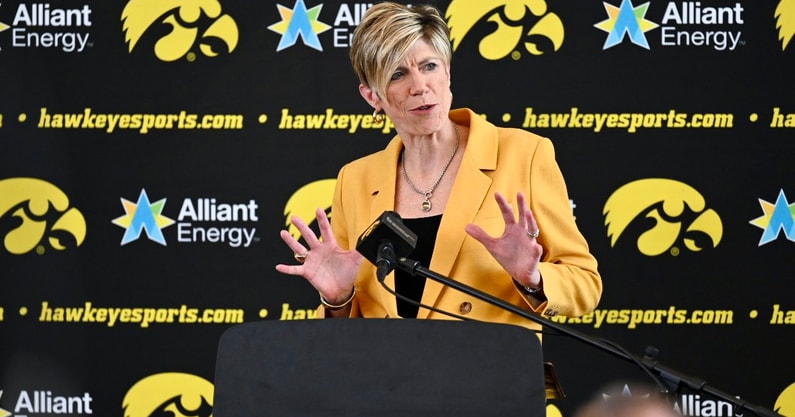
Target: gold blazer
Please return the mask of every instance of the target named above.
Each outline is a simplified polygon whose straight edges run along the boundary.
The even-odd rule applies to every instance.
[[[469,126],[469,140],[441,221],[431,263],[425,266],[436,272],[544,316],[579,316],[594,310],[600,298],[602,286],[596,260],[590,253],[587,243],[576,226],[563,177],[554,157],[554,150],[550,140],[520,129],[498,128],[467,108],[450,111],[450,118],[457,123]],[[331,215],[331,223],[338,244],[345,249],[353,249],[361,233],[386,210],[394,210],[398,161],[403,145],[397,135],[385,149],[347,164],[339,171]],[[515,202],[516,192],[523,191],[540,229],[539,243],[545,248],[539,268],[547,301],[534,303],[515,285],[513,280],[480,243],[465,233],[464,226],[469,223],[476,223],[492,236],[503,234],[504,222],[493,194],[498,191]],[[421,303],[478,320],[516,324],[536,329],[537,325],[512,313],[507,312],[429,279],[425,285]],[[356,278],[356,293],[350,317],[398,318],[395,298],[377,283],[375,267],[365,260]],[[420,307],[418,318],[445,319],[449,317]],[[386,279],[386,285],[394,289],[394,271]]]

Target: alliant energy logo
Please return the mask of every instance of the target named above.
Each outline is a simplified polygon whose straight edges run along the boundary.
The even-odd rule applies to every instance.
[[[229,54],[235,50],[239,39],[239,31],[234,19],[223,12],[221,4],[216,0],[130,0],[123,10],[121,18],[130,54],[142,39],[147,39],[146,33],[159,33],[160,28],[164,26],[170,29],[154,43],[153,49],[156,56],[162,61],[171,62],[184,57],[189,61],[195,61],[198,53],[208,57],[215,57],[222,53]]]
[[[646,49],[650,49],[645,33],[659,26],[655,23],[650,21],[645,18],[649,4],[648,2],[635,7],[630,0],[622,0],[620,7],[616,7],[608,3],[603,3],[609,18],[593,26],[608,33],[608,36],[603,47],[605,50],[619,44],[628,36],[631,42]]]
[[[742,417],[742,414],[735,414],[734,406],[731,402],[720,400],[705,398],[698,394],[682,394],[677,397],[673,405],[673,409],[679,415],[685,417]],[[627,383],[625,384],[621,393],[616,393],[612,395],[603,392],[602,396],[603,400],[607,402],[613,401],[613,397],[619,397],[626,398],[633,397],[633,392]],[[634,397],[646,401],[650,401],[651,393],[645,388],[639,393],[635,392]],[[646,413],[651,415],[664,412],[664,409],[660,409],[659,413],[656,409],[642,410],[641,413]],[[655,403],[660,406],[666,403],[661,403],[649,402],[650,407],[656,407]]]
[[[164,215],[163,212],[167,199],[163,198],[151,204],[146,191],[142,189],[136,202],[121,199],[125,211],[124,215],[112,220],[112,223],[124,228],[125,232],[120,245],[125,245],[140,238],[143,231],[150,240],[166,246],[166,237],[161,230],[176,223],[177,243],[217,243],[226,244],[232,247],[248,247],[260,238],[255,236],[256,228],[251,225],[258,221],[258,204],[252,199],[245,203],[227,203],[214,198],[185,198],[182,202],[176,221]]]
[[[2,32],[10,28],[10,26],[0,21],[0,32]],[[0,127],[2,127],[2,120],[0,117]],[[0,417],[3,417],[1,414]],[[1,46],[0,49],[1,50],[2,50]]]
[[[323,179],[305,185],[297,190],[288,200],[284,208],[285,224],[290,234],[296,239],[300,239],[301,235],[300,231],[290,222],[291,216],[297,216],[309,224],[316,220],[315,210],[319,207],[323,208],[328,212],[332,204],[334,190],[336,183],[336,179]]]
[[[10,29],[11,38],[10,46],[14,48],[34,48],[57,49],[67,53],[76,52],[80,53],[93,46],[89,29],[92,25],[92,9],[88,4],[73,8],[58,7],[49,3],[17,3],[10,25],[0,21],[0,33]],[[5,9],[0,2],[0,13],[5,14]],[[2,45],[8,45],[8,41],[4,41]]]
[[[258,221],[258,204],[252,199],[245,203],[222,203],[213,198],[203,198],[193,199],[185,198],[179,213],[177,226],[178,242],[187,243],[207,242],[214,243],[225,243],[232,247],[249,247],[255,240],[256,227],[245,227],[245,225]]]
[[[655,3],[653,11],[649,1],[636,7],[631,0],[622,0],[618,7],[604,1],[608,18],[593,26],[609,34],[602,49],[608,49],[623,42],[628,38],[633,44],[648,49],[653,49],[651,45],[654,44],[665,47],[705,47],[720,51],[733,51],[744,43],[741,29],[744,24],[744,9],[742,3],[738,2],[733,5],[716,7],[704,5],[699,1],[671,1],[664,3]],[[646,33],[658,28],[653,37]],[[659,6],[660,4],[666,4],[664,11]],[[654,16],[660,16],[658,25]],[[653,38],[654,42],[648,40]]]
[[[777,239],[782,231],[787,239],[792,242],[795,242],[795,203],[789,203],[783,189],[781,189],[774,203],[769,202],[760,198],[758,200],[764,214],[748,222],[764,231],[758,245],[759,247]]]
[[[319,35],[323,34],[326,39],[330,30],[331,41],[334,48],[348,48],[351,43],[353,31],[359,24],[366,11],[371,7],[373,3],[334,3],[330,6],[314,3],[309,9],[303,0],[296,0],[292,8],[280,4],[276,6],[281,19],[267,27],[272,31],[282,36],[275,50],[278,52],[296,45],[299,37],[303,45],[319,51],[323,51],[323,44]],[[334,16],[333,24],[329,24],[327,20],[330,15]],[[326,17],[321,20],[321,10]]]
[[[84,393],[80,395],[71,396],[65,395],[60,395],[49,390],[21,390],[15,400],[4,400],[4,391],[0,389],[0,416],[7,417],[34,417],[40,415],[92,415],[93,411],[92,406],[93,398],[90,393]],[[3,406],[11,403],[15,404],[11,410],[4,409]]]
[[[212,417],[212,402],[214,394],[214,385],[203,378],[191,374],[170,372],[151,375],[140,380],[129,389],[123,400],[124,417],[146,417],[159,416],[188,417]]]
[[[81,246],[85,238],[87,229],[85,219],[80,211],[72,206],[67,195],[55,185],[37,178],[12,178],[0,180],[0,235],[4,234],[3,245],[8,252],[17,255],[25,254],[35,250],[37,254],[43,254],[46,249],[43,242],[47,242],[51,248],[58,250]]]
[[[121,241],[121,245],[125,245],[140,238],[142,232],[146,233],[147,237],[151,240],[160,244],[166,246],[165,238],[161,230],[173,224],[173,220],[162,215],[162,211],[166,203],[166,199],[159,200],[154,203],[150,202],[146,191],[142,189],[136,202],[121,198],[122,205],[126,214],[111,221],[114,224],[126,229]]]
[[[478,41],[478,50],[483,57],[490,60],[502,59],[510,55],[514,59],[521,58],[520,46],[534,56],[559,50],[564,41],[564,27],[558,15],[548,10],[547,3],[542,0],[525,0],[494,2],[480,2],[453,0],[445,13],[451,28],[451,35],[454,50],[458,48],[470,32],[477,27],[489,27],[497,22],[497,30]],[[296,0],[292,8],[277,4],[280,20],[267,27],[272,31],[282,36],[275,50],[281,51],[297,44],[299,37],[304,45],[319,51],[323,50],[323,37],[331,36],[333,48],[346,48],[350,46],[353,32],[372,3],[313,4],[309,6],[302,0]],[[334,16],[333,21],[328,17],[321,17],[321,10],[324,16]]]
[[[706,247],[716,247],[721,241],[723,229],[722,222],[717,212],[707,207],[705,199],[697,190],[686,184],[672,179],[650,178],[630,182],[617,189],[608,199],[603,210],[608,236],[611,240],[611,246],[615,247],[620,237],[628,235],[637,235],[637,247],[643,255],[657,256],[668,251],[675,256],[679,254],[678,244],[682,244],[690,251],[697,252]]]
[[[330,29],[330,26],[318,20],[319,14],[322,8],[322,4],[307,10],[303,0],[297,0],[292,10],[280,4],[276,4],[282,20],[267,27],[282,36],[276,50],[278,52],[294,45],[300,37],[305,45],[310,47],[319,51],[323,51],[318,35]]]
[[[457,50],[475,27],[497,27],[478,41],[478,51],[483,58],[490,60],[499,60],[509,56],[515,60],[520,59],[522,54],[519,49],[523,47],[530,55],[539,55],[560,50],[564,40],[564,26],[558,15],[548,10],[546,0],[520,0],[496,2],[490,1],[478,1],[452,0],[445,14],[450,27],[453,49]]]
[[[742,417],[734,414],[734,405],[727,401],[704,398],[697,394],[685,394],[680,396],[674,405],[674,410],[680,415],[688,417],[716,417],[720,416],[729,417],[735,416]]]

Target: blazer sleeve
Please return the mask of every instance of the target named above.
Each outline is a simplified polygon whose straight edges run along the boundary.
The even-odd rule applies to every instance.
[[[349,165],[345,165],[340,170],[338,174],[333,196],[330,222],[333,233],[337,243],[343,250],[352,250],[355,245],[351,243],[348,224],[346,219],[344,202],[342,197],[344,187],[346,186],[345,179],[346,170]],[[359,305],[360,295],[356,294],[352,302],[351,311],[349,317],[361,317],[361,310]],[[325,309],[322,304],[318,308],[318,317],[325,317]],[[354,285],[358,286],[358,279]]]
[[[543,282],[544,293],[547,301],[535,307],[531,306],[534,312],[550,317],[560,314],[565,316],[576,317],[592,311],[598,304],[602,291],[602,281],[597,269],[597,261],[591,254],[587,243],[576,225],[563,176],[555,159],[554,148],[550,140],[543,137],[538,143],[531,165],[530,186],[530,207],[536,219],[540,232],[538,239],[544,250],[539,267]]]

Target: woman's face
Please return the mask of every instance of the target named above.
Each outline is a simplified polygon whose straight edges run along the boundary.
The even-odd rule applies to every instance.
[[[450,87],[450,68],[424,39],[419,39],[411,48],[406,58],[393,72],[385,92],[387,100],[380,100],[379,103],[402,135],[428,135],[439,131],[448,118],[452,97]]]

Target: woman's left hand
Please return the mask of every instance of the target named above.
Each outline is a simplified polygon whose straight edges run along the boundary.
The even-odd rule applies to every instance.
[[[464,228],[467,233],[482,244],[502,267],[521,285],[537,288],[541,286],[541,278],[538,266],[543,250],[535,237],[539,231],[538,226],[522,192],[517,193],[517,201],[519,208],[519,217],[517,222],[511,204],[503,195],[497,192],[495,198],[505,221],[505,228],[503,234],[498,237],[491,237],[480,227],[471,223]]]

